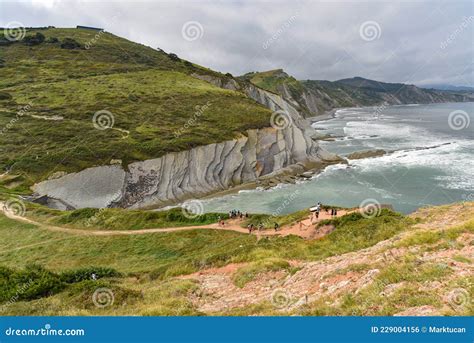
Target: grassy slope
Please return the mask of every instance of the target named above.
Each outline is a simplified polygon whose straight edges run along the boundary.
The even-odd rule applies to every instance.
[[[261,88],[277,94],[283,94],[283,86],[289,92],[293,99],[297,101],[300,106],[300,110],[306,115],[310,115],[309,110],[305,106],[302,97],[305,90],[303,83],[288,75],[281,69],[272,70],[263,72],[248,73],[242,76],[241,79],[248,81]]]
[[[282,270],[294,272],[285,261],[293,260],[312,261],[368,247],[404,231],[411,230],[414,223],[412,219],[384,210],[379,217],[369,219],[353,214],[334,220],[337,229],[321,240],[305,241],[296,237],[274,237],[258,240],[253,236],[231,232],[203,230],[148,235],[98,237],[52,232],[0,216],[0,233],[3,238],[0,244],[0,266],[19,269],[33,263],[39,264],[54,272],[93,266],[113,268],[125,276],[118,278],[104,279],[104,285],[112,289],[117,296],[117,304],[104,310],[88,305],[91,295],[99,283],[91,285],[89,280],[68,286],[53,296],[30,301],[19,301],[6,308],[6,314],[38,314],[42,311],[47,314],[162,314],[169,315],[198,314],[190,299],[191,294],[198,292],[198,287],[193,281],[176,279],[172,276],[191,273],[203,269],[223,266],[231,263],[252,262],[235,274],[235,282],[241,287],[261,273]],[[304,309],[306,314],[311,314],[394,313],[396,301],[416,303],[434,303],[433,297],[423,297],[421,293],[410,288],[410,298],[403,301],[390,298],[386,312],[371,312],[370,305],[381,301],[372,288],[360,295],[344,298],[344,302],[335,308],[318,302]],[[404,266],[381,266],[380,278],[385,284],[402,280],[432,280],[445,275],[450,270],[438,270],[436,266],[427,265],[421,272],[415,259],[406,259]],[[472,232],[472,223],[433,237],[414,238],[419,235],[405,235],[405,239],[396,241],[401,248],[428,244],[437,246],[426,251],[443,248],[447,241],[455,240],[464,232]],[[275,314],[273,309],[264,304],[260,307],[250,307],[226,313],[231,314]],[[355,265],[350,270],[359,271],[370,267]],[[366,297],[366,302],[356,302],[362,297]]]
[[[131,42],[108,33],[102,33],[91,45],[98,32],[74,29],[50,29],[41,31],[46,37],[46,41],[36,46],[28,46],[21,41],[0,49],[0,56],[4,65],[0,82],[0,92],[11,94],[12,99],[0,100],[0,128],[5,128],[10,122],[14,124],[0,136],[0,170],[11,168],[12,173],[23,175],[23,182],[28,185],[57,171],[76,171],[92,166],[106,164],[112,159],[122,159],[124,163],[158,157],[166,153],[190,149],[195,146],[213,143],[234,138],[248,129],[268,126],[270,111],[238,92],[224,90],[189,76],[193,72],[212,74],[216,73],[180,60],[174,61],[165,53]],[[108,109],[113,115],[115,120],[114,129],[101,131],[93,128],[92,118],[95,112]],[[91,49],[60,49],[60,43],[66,37],[72,38],[84,45],[89,42]],[[208,105],[193,126],[183,129],[199,108]],[[34,118],[29,115],[48,116],[62,116],[65,120],[51,121]],[[18,118],[18,109],[31,104],[26,113]],[[46,43],[50,37],[59,38],[59,43]],[[180,134],[176,137],[175,132],[181,129]]]
[[[37,262],[56,270],[89,265],[98,265],[115,268],[122,272],[143,271],[151,272],[164,266],[197,270],[203,266],[220,266],[232,262],[251,261],[271,257],[277,257],[293,259],[318,259],[366,247],[391,236],[409,226],[410,221],[397,214],[384,210],[383,215],[373,219],[364,219],[358,214],[347,215],[343,220],[335,220],[338,229],[323,239],[312,241],[306,241],[294,236],[282,237],[272,237],[256,241],[256,237],[227,231],[199,230],[180,232],[125,236],[107,236],[103,237],[76,235],[45,230],[0,216],[0,232],[5,239],[0,243],[0,263],[13,268],[30,263]],[[32,246],[28,249],[20,248],[26,246]]]

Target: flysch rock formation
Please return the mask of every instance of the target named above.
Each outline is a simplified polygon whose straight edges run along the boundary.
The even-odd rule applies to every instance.
[[[32,187],[37,194],[59,199],[76,208],[90,207],[94,208],[115,207],[131,208],[158,207],[179,203],[188,199],[201,197],[262,178],[281,173],[297,173],[339,161],[338,157],[321,149],[311,137],[315,131],[297,109],[278,95],[268,92],[250,84],[241,85],[232,79],[227,81],[206,75],[192,75],[220,87],[244,92],[250,97],[273,111],[282,111],[291,117],[291,123],[280,129],[270,127],[262,129],[249,130],[239,138],[218,143],[198,147],[185,151],[167,154],[159,158],[131,163],[125,169],[120,165],[99,166],[38,183]]]

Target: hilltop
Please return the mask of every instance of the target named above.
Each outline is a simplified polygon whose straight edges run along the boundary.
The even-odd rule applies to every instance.
[[[190,75],[194,73],[227,79],[231,78],[181,59],[176,55],[135,43],[109,33],[82,29],[45,28],[41,29],[28,29],[23,40],[0,46],[0,56],[2,76],[0,83],[0,170],[22,175],[26,186],[43,179],[56,171],[71,172],[102,164],[107,164],[112,160],[120,160],[125,164],[162,156],[167,153],[187,150],[193,147],[233,139],[250,130],[269,126],[271,112],[242,93],[217,87]],[[93,129],[93,115],[99,111],[104,111],[104,124],[113,124],[112,130]],[[202,117],[198,124],[188,126],[188,122],[198,115]]]
[[[389,83],[366,79],[361,77],[355,77],[334,81],[312,80],[298,80],[279,69],[270,71],[249,73],[241,76],[241,80],[246,80],[258,86],[281,95],[293,103],[297,104],[303,113],[307,116],[316,116],[335,108],[401,104],[449,102],[455,102],[474,101],[474,92],[459,90],[455,91],[449,90],[424,89],[413,85],[398,83]]]

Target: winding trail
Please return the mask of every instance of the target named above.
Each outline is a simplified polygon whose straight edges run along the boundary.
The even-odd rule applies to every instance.
[[[211,230],[232,231],[245,234],[249,234],[247,229],[240,226],[242,222],[238,219],[226,220],[223,227],[216,223],[204,225],[192,226],[169,227],[163,228],[154,228],[134,230],[94,230],[78,229],[56,226],[36,221],[26,217],[14,214],[6,208],[3,202],[0,202],[1,211],[9,218],[40,227],[51,231],[68,233],[80,235],[110,236],[123,235],[136,235],[154,233],[164,233],[202,229]],[[308,218],[290,226],[284,226],[277,231],[269,229],[261,231],[256,230],[252,233],[258,237],[273,236],[279,236],[296,235],[306,239],[318,237],[316,230],[313,229],[313,225],[322,220],[331,218],[331,216],[323,211],[317,221],[311,221],[311,214]],[[350,211],[339,210],[337,215],[339,218]]]

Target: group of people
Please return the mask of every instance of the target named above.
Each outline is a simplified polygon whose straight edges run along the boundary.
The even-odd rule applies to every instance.
[[[316,206],[316,209],[313,211],[311,221],[313,223],[317,220],[319,219],[319,215],[321,210],[322,204],[321,202],[318,202]]]
[[[240,218],[238,219],[243,220],[244,216],[246,218],[248,218],[248,213],[246,212],[245,214],[243,213],[239,210],[233,210],[229,211],[229,219]]]
[[[249,224],[248,223],[247,228],[249,232],[250,235],[255,229],[258,229],[259,232],[263,230],[264,229],[264,225],[263,223],[259,223],[256,228],[254,225],[255,224]],[[274,227],[275,233],[280,227],[280,225],[276,222],[274,222]]]
[[[315,207],[310,210],[312,210],[312,214],[311,221],[312,223],[316,222],[319,218],[322,208],[322,203],[320,202],[319,201]],[[331,213],[330,212],[332,218],[337,216],[337,210],[336,208],[332,208],[330,209]],[[329,208],[326,208],[325,210],[326,214],[329,214]]]
[[[230,211],[229,212],[229,219],[234,219],[238,218],[241,220],[245,219],[243,218],[248,218],[249,216],[247,212],[245,214],[239,210],[232,210]],[[225,227],[225,222],[223,218],[219,215],[218,218],[218,225],[221,227]]]

